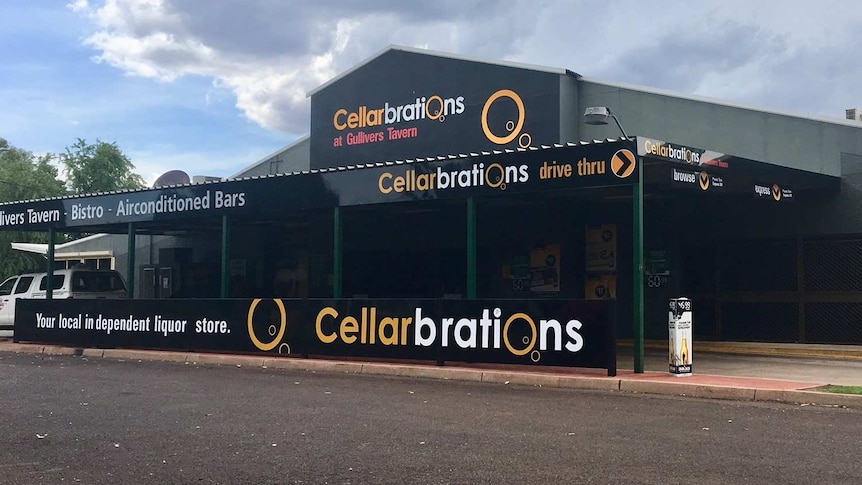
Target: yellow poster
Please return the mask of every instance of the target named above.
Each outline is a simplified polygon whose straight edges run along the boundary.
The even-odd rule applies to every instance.
[[[585,287],[585,298],[589,300],[606,299],[612,299],[616,298],[616,276],[611,274],[595,274],[587,276]]]
[[[531,252],[530,261],[530,270],[531,274],[530,287],[531,292],[537,293],[560,292],[560,244],[549,244],[549,245],[538,247],[534,247]]]
[[[616,224],[603,224],[601,225],[588,225],[586,229],[586,256],[585,261],[586,271],[616,271],[616,247],[617,231]]]

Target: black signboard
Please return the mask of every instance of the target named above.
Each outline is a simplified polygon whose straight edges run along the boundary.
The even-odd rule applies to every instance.
[[[669,173],[669,179],[675,187],[682,187],[694,189],[706,193],[717,193],[724,192],[725,186],[725,177],[705,170],[688,170],[674,166],[664,167]]]
[[[789,202],[793,201],[794,195],[793,189],[785,185],[779,185],[775,183],[754,182],[753,187],[754,196],[758,199],[768,200],[778,202]]]
[[[591,367],[605,368],[615,374],[615,345],[612,301],[531,300],[481,300],[475,301],[435,300],[208,299],[199,300],[18,300],[14,331],[15,341],[21,341],[105,348],[146,348],[170,350],[221,351],[294,355],[347,356],[377,358]]]
[[[257,217],[286,214],[304,209],[425,200],[460,198],[477,195],[538,192],[560,189],[635,184],[638,165],[631,142],[607,142],[588,145],[504,152],[409,163],[384,163],[301,174],[164,188],[82,197],[0,205],[0,230],[35,230],[47,228],[96,228],[107,225],[137,222],[192,220],[209,216],[234,215]]]
[[[484,150],[534,147],[560,143],[560,78],[564,71],[550,71],[477,62],[393,48],[311,95],[311,168],[318,168],[360,163],[475,152]]]
[[[644,137],[637,137],[639,155],[666,161],[691,165],[695,167],[725,169],[730,168],[732,164],[732,156],[719,152],[662,141]]]
[[[786,202],[793,200],[795,189],[813,191],[833,191],[839,189],[840,177],[827,175],[744,158],[706,149],[642,137],[636,137],[638,155],[648,161],[645,176],[648,181],[675,188],[689,188],[705,194],[732,193],[741,194],[752,193],[759,199]]]

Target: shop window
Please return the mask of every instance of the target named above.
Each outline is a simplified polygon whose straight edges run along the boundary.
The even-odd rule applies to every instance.
[[[795,241],[744,241],[725,244],[720,250],[721,261],[720,274],[721,289],[725,291],[794,291],[797,287],[797,253]]]
[[[862,291],[862,240],[812,240],[804,243],[804,287],[806,291]]]
[[[55,260],[55,269],[70,269],[74,267],[84,267],[88,269],[111,270],[114,266],[114,257],[103,257],[101,258],[79,258]]]

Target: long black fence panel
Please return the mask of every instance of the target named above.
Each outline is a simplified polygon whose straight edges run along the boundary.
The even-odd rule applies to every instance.
[[[410,299],[194,299],[160,300],[18,300],[13,334],[16,341],[56,344],[81,347],[179,350],[419,360],[443,362],[495,363],[605,368],[611,376],[616,374],[615,310],[613,301],[561,300],[470,300]]]

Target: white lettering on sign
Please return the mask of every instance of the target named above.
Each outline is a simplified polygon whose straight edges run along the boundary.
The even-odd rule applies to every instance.
[[[101,219],[104,215],[104,208],[101,206],[95,206],[81,203],[77,203],[71,205],[71,220],[78,220]]]
[[[4,211],[0,210],[0,226],[11,226],[20,225],[24,224],[25,220],[25,213],[8,213]]]
[[[539,319],[525,313],[514,313],[503,319],[501,308],[483,309],[479,317],[443,317],[437,321],[423,313],[424,309],[418,306],[411,316],[378,315],[376,307],[362,308],[359,315],[341,315],[333,307],[326,307],[318,313],[316,320],[316,334],[321,343],[328,344],[339,342],[346,344],[360,344],[394,346],[405,346],[428,347],[434,345],[439,332],[442,347],[456,346],[463,349],[504,349],[516,356],[527,355],[537,351],[567,351],[571,353],[579,352],[584,347],[584,340],[580,332],[583,324],[578,320],[572,319],[564,323],[555,319]],[[413,336],[411,343],[410,332]]]
[[[117,217],[137,216],[205,210],[212,208],[216,209],[242,207],[246,205],[246,192],[228,192],[217,190],[213,192],[208,190],[205,194],[192,197],[181,197],[176,194],[167,195],[161,194],[157,200],[141,201],[134,201],[130,199],[121,200],[118,204],[116,212]]]
[[[61,211],[57,209],[43,210],[35,210],[31,208],[27,208],[25,212],[10,213],[0,210],[0,227],[5,226],[19,226],[27,224],[43,224],[55,222],[59,222],[62,216]]]
[[[27,208],[28,220],[29,224],[37,224],[55,222],[59,222],[61,215],[59,210],[46,210],[38,211]]]
[[[673,168],[673,180],[679,182],[692,183],[692,184],[696,182],[697,178],[696,173],[692,172],[679,171]]]

